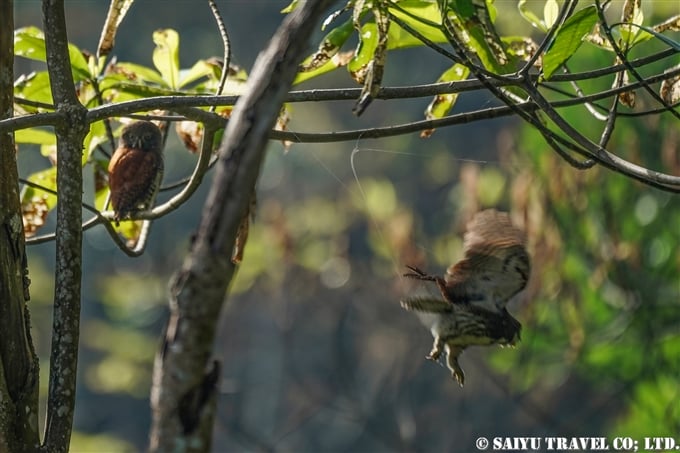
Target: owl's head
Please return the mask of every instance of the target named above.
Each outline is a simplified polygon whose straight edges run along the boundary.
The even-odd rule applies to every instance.
[[[153,123],[149,121],[137,121],[126,126],[123,130],[121,136],[121,141],[122,145],[129,148],[133,148],[145,151],[160,152],[162,145],[162,135],[160,129]]]

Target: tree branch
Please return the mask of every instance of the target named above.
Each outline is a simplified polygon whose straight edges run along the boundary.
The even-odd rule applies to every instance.
[[[43,0],[43,9],[47,65],[54,104],[59,118],[55,128],[57,137],[57,181],[60,197],[57,207],[56,246],[56,271],[53,325],[46,427],[43,449],[50,452],[59,451],[68,452],[71,435],[75,402],[80,312],[82,257],[81,201],[82,193],[82,171],[81,164],[83,140],[88,130],[86,119],[86,110],[78,101],[71,72],[63,0]]]

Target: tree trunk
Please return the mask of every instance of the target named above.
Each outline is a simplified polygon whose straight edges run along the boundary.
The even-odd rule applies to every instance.
[[[29,299],[29,283],[19,192],[18,173],[13,133],[1,133],[0,138],[0,451],[35,451],[39,446],[38,423],[38,363],[30,336],[30,328],[26,303]],[[0,119],[10,118],[13,114],[13,1],[0,2],[0,97]]]

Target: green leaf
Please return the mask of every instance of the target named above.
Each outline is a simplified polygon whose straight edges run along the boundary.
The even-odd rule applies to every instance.
[[[293,0],[290,4],[281,10],[280,12],[286,14],[291,12],[297,8],[299,1],[300,0]]]
[[[42,62],[46,62],[46,52],[44,36],[43,32],[36,27],[31,26],[17,29],[14,33],[14,41],[15,55]],[[68,43],[70,63],[73,77],[76,82],[91,78],[89,67],[87,62],[81,50],[75,45]]]
[[[544,7],[544,18],[543,22],[546,30],[553,26],[559,14],[559,7],[556,0],[546,0]]]
[[[90,124],[90,129],[84,140],[83,147],[84,147],[83,160],[83,165],[89,161],[91,155],[98,145],[108,142],[108,139],[104,122],[102,121],[98,121]]]
[[[651,27],[643,26],[639,26],[640,30],[641,29],[650,35],[655,37],[661,41],[665,44],[677,51],[680,51],[680,42],[674,40],[658,32]],[[638,37],[640,41],[648,39],[644,37],[640,38],[643,34],[642,32]]]
[[[83,53],[79,48],[74,45],[69,43],[68,47],[69,49],[69,55],[71,68],[74,79],[76,82],[86,80],[93,78],[90,72],[90,67]]]
[[[472,0],[449,0],[446,4],[445,18],[451,22],[451,29],[456,35],[456,39],[477,55],[485,68],[499,74],[505,73],[508,66],[508,59],[493,23],[494,10],[485,2],[479,3]]]
[[[155,84],[162,86],[167,86],[161,74],[155,70],[146,66],[143,66],[138,64],[126,62],[121,62],[112,67],[109,73],[104,77],[104,81],[111,75],[122,74],[128,81],[137,81]]]
[[[214,74],[214,65],[208,63],[204,60],[198,60],[189,70],[180,70],[180,80],[179,87],[184,87],[204,77],[208,77]]]
[[[23,75],[15,82],[14,89],[14,95],[18,98],[30,99],[30,101],[51,105],[53,101],[51,93],[51,89],[48,71],[40,71],[24,76]],[[34,112],[43,111],[44,109],[28,106],[21,106],[29,112]]]
[[[426,119],[434,119],[441,118],[447,115],[457,100],[459,93],[449,93],[435,96],[425,111],[425,115]],[[447,70],[439,77],[438,82],[447,82],[464,80],[468,77],[470,70],[466,66],[459,64],[455,64]],[[432,129],[421,132],[421,137],[429,137],[435,131]]]
[[[373,57],[376,48],[378,43],[378,36],[376,22],[368,22],[362,26],[356,51],[354,56],[348,64],[348,69],[353,76],[366,68]]]
[[[527,0],[520,0],[518,3],[518,9],[522,17],[534,27],[540,29],[538,30],[546,31],[545,25],[543,21],[532,11],[527,7]]]
[[[167,86],[173,89],[177,89],[179,84],[179,35],[174,29],[162,29],[153,32],[153,40],[156,46],[153,52],[153,63],[160,73]]]
[[[44,39],[44,35],[41,30],[36,27],[31,26],[17,29],[14,33],[14,49],[15,55],[34,60],[44,62],[46,61],[46,52]]]
[[[581,45],[585,36],[590,33],[597,20],[597,11],[594,5],[580,10],[568,19],[558,31],[552,44],[548,51],[543,55],[543,64],[544,78],[549,79],[555,71],[571,57],[578,49]]]
[[[56,145],[56,138],[53,132],[44,129],[32,128],[28,129],[20,129],[15,132],[15,141],[18,143],[22,143],[44,145]]]
[[[393,6],[388,8],[390,14],[396,16],[416,31],[431,41],[437,43],[443,43],[448,42],[440,27],[441,21],[441,13],[436,3],[417,0],[407,0],[398,3],[398,8]],[[389,32],[389,36],[388,49],[404,48],[424,45],[422,41],[393,22]]]
[[[102,93],[107,101],[112,102],[122,102],[124,101],[157,96],[183,95],[185,93],[169,89],[170,88],[152,86],[141,84],[122,82],[108,84],[106,89],[102,89]]]
[[[353,23],[350,19],[339,26],[330,31],[323,39],[319,45],[317,51],[304,60],[300,67],[300,72],[307,72],[316,70],[327,64],[338,52],[345,43],[354,30]]]

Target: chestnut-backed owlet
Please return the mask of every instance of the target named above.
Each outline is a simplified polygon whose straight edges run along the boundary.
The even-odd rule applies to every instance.
[[[109,163],[108,167],[112,206],[116,223],[129,217],[136,212],[151,209],[163,177],[162,135],[159,128],[153,123],[148,121],[137,121],[124,127],[121,135],[120,142]]]

